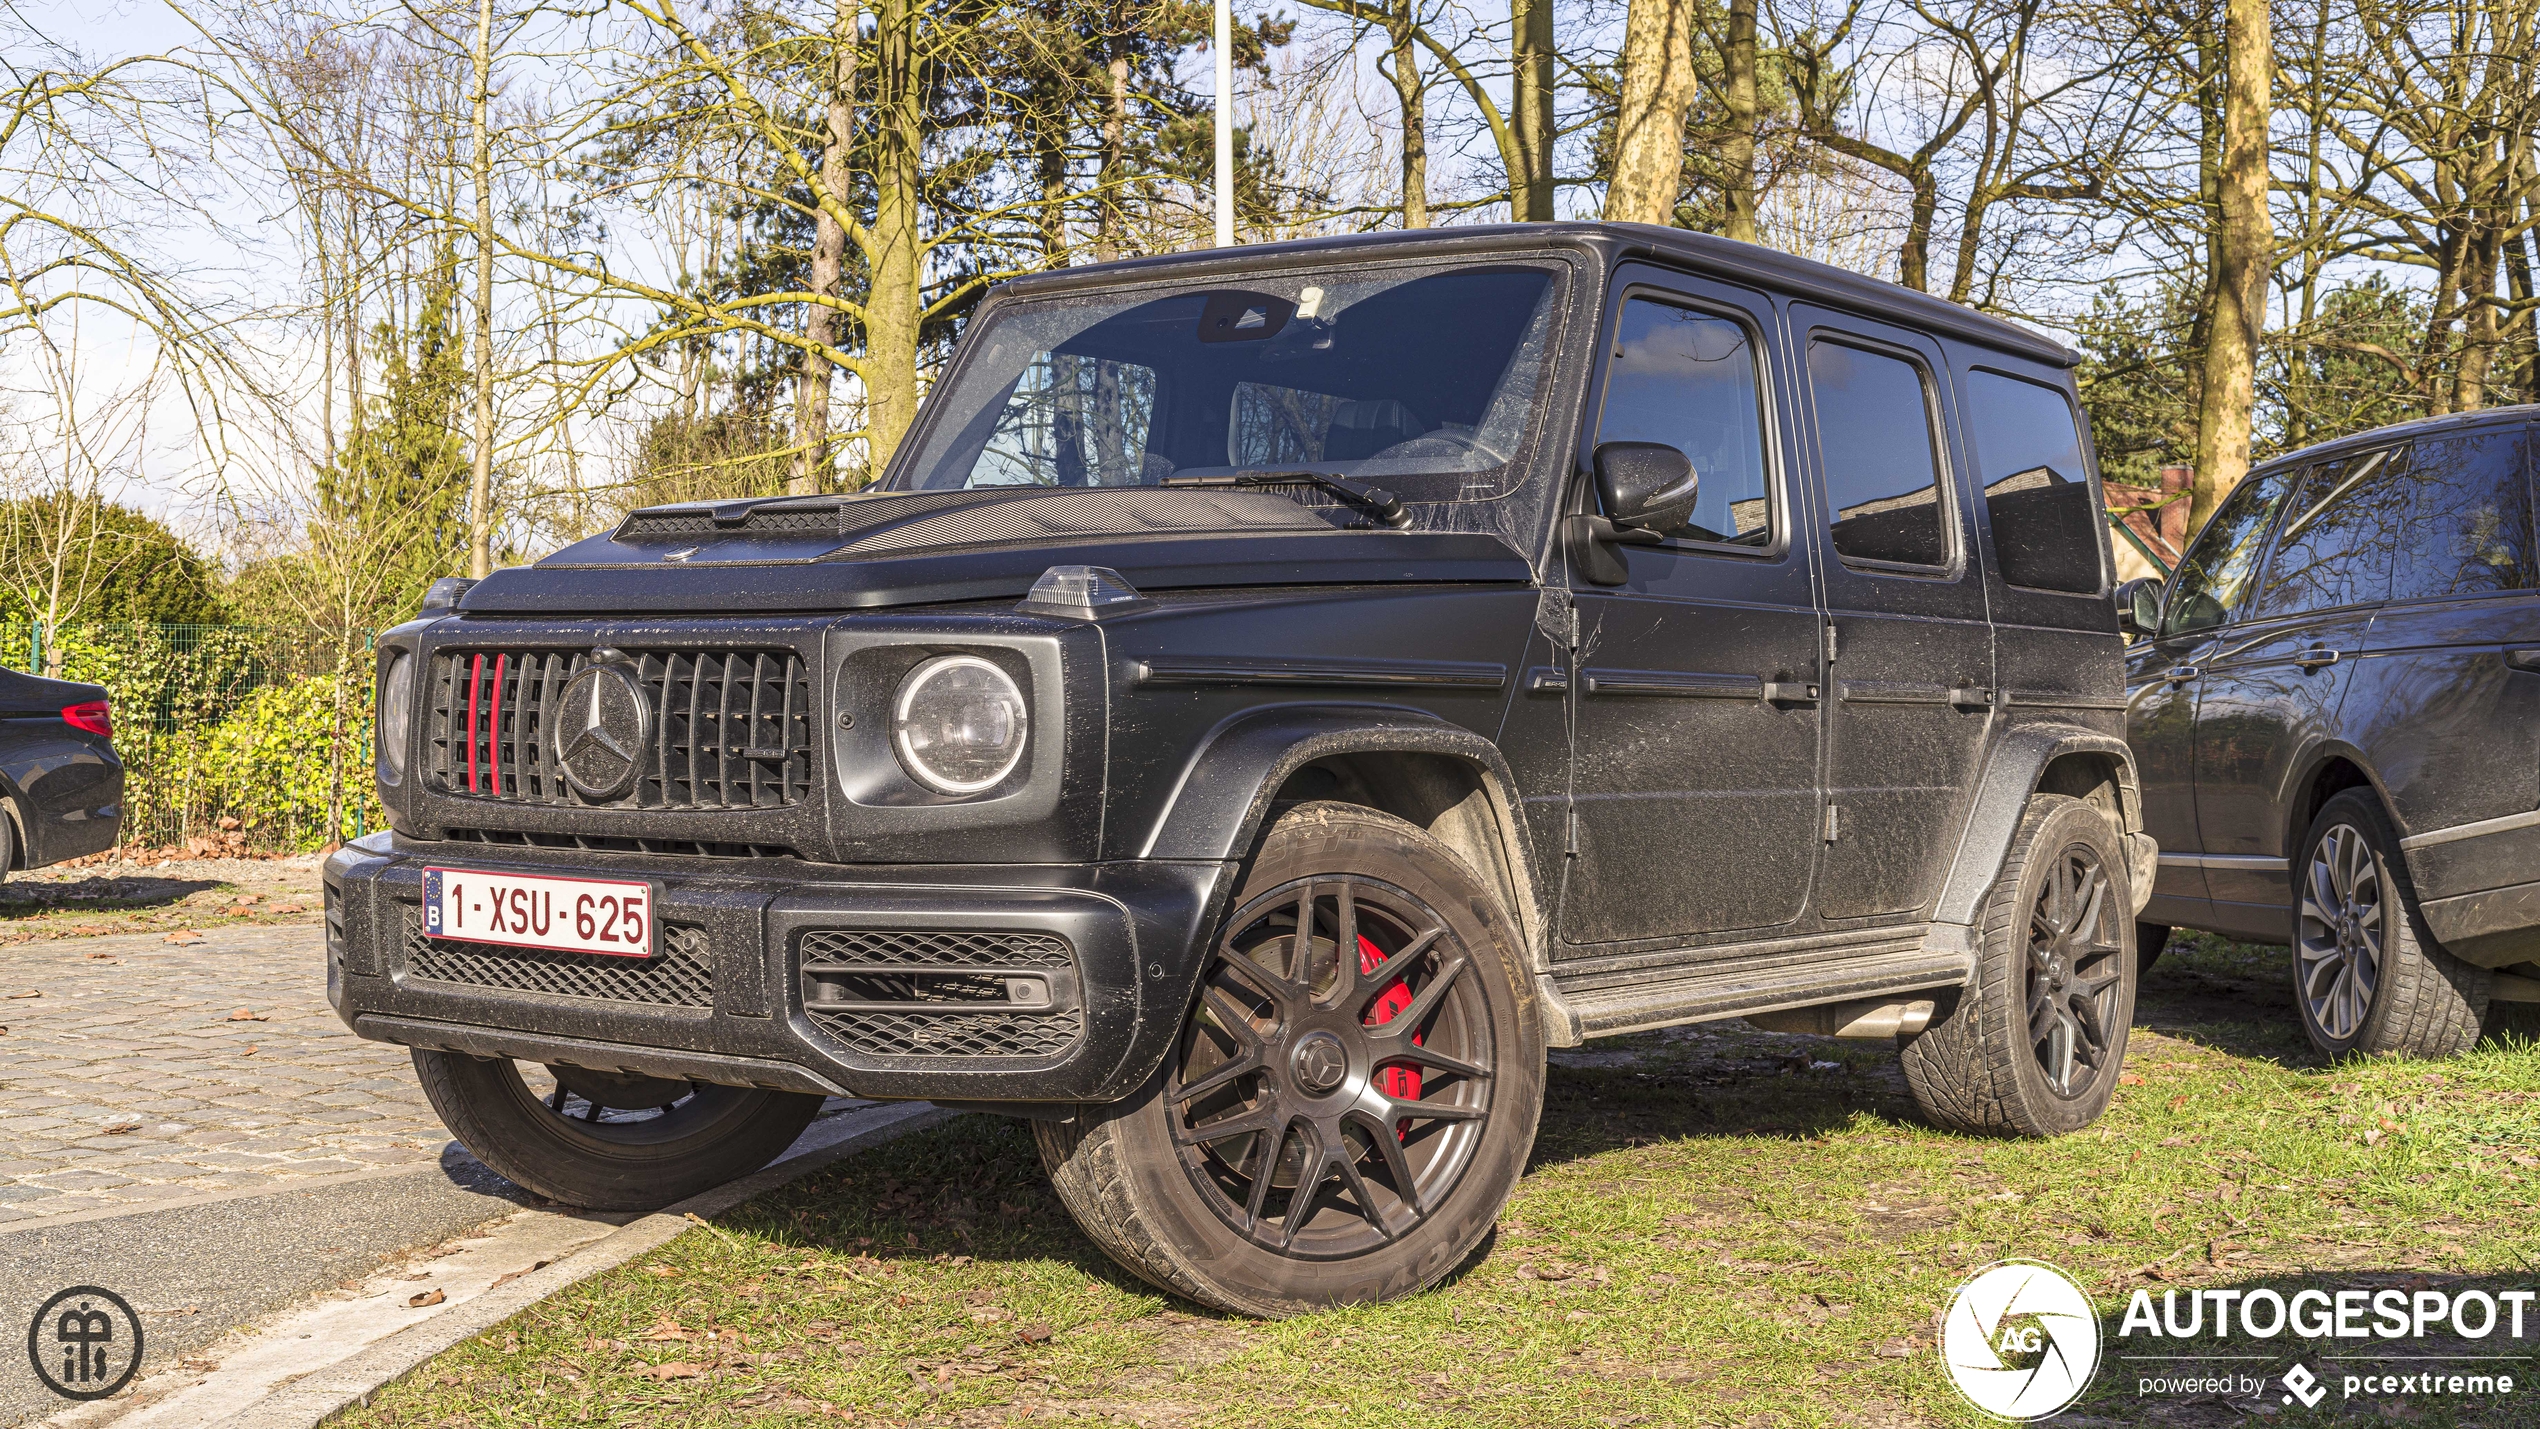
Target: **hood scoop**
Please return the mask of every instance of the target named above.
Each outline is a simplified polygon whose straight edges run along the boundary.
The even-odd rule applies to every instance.
[[[1338,506],[1308,506],[1287,495],[1227,490],[1118,487],[908,493],[849,497],[788,498],[650,508],[631,513],[614,533],[580,542],[549,558],[542,565],[756,564],[905,556],[974,548],[1210,534],[1330,533],[1350,523],[1353,514]]]

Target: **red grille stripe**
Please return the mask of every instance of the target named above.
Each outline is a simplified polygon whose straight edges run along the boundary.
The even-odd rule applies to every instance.
[[[469,679],[467,738],[468,787],[471,792],[478,792],[480,787],[478,770],[479,694],[483,664],[482,654],[472,656]]]
[[[499,797],[503,792],[501,762],[503,733],[502,724],[502,706],[503,684],[507,655],[498,655],[491,696],[488,730],[488,754],[492,792]]]

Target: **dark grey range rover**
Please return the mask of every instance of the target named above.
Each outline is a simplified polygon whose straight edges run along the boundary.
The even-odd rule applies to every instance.
[[[2158,851],[2141,831],[2100,502],[2062,348],[1949,304],[1773,253],[1664,229],[1543,225],[1279,245],[1050,273],[994,294],[875,495],[655,508],[531,567],[499,572],[383,638],[379,782],[395,826],[329,861],[330,996],[360,1034],[405,1044],[448,1126],[497,1170],[558,1200],[615,1208],[664,1203],[775,1155],[829,1094],[931,1099],[1031,1117],[1056,1187],[1092,1237],[1143,1277],[1202,1302],[1261,1315],[1412,1292],[1451,1272],[1487,1231],[1528,1157],[1550,1045],[1710,1018],[1896,1039],[1921,1105],[1945,1127],[2047,1136],[2088,1124],[2114,1089],[2133,1003],[2134,921]]]

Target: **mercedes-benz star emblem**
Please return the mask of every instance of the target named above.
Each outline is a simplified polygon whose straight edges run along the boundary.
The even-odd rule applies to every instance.
[[[607,802],[624,796],[633,784],[652,739],[651,709],[634,674],[624,664],[602,663],[584,667],[565,687],[555,724],[555,759],[565,779],[586,801]]]
[[[1338,1039],[1329,1033],[1318,1031],[1301,1040],[1295,1049],[1292,1064],[1296,1081],[1308,1094],[1323,1095],[1337,1088],[1345,1078],[1347,1069],[1346,1055]]]

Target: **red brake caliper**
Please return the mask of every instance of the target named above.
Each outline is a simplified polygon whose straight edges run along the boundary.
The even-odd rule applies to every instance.
[[[1421,1094],[1422,1074],[1417,1067],[1387,1066],[1379,1072],[1379,1086],[1386,1095],[1397,1100],[1418,1100]],[[1397,981],[1374,1000],[1366,1019],[1366,1026],[1376,1026],[1388,1023],[1411,1004],[1414,998],[1405,981]],[[1361,976],[1371,972],[1383,961],[1383,954],[1362,934],[1358,945]],[[1398,1137],[1407,1140],[1409,1123],[1407,1118],[1397,1126]],[[1412,1039],[1415,1046],[1422,1042],[1416,1033]]]

